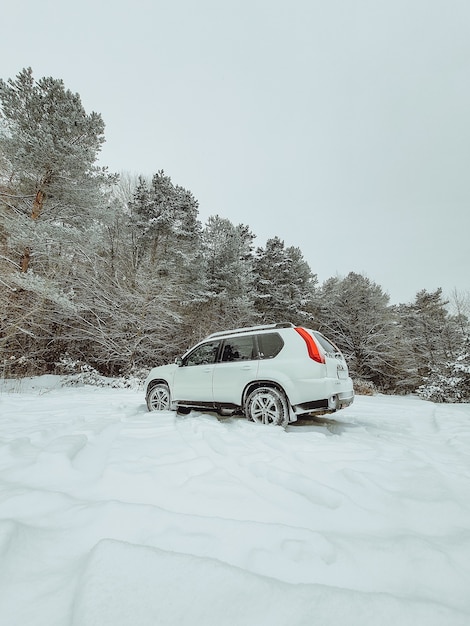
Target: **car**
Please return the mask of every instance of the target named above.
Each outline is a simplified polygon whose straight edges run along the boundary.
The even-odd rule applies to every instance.
[[[339,349],[320,332],[288,323],[278,323],[236,329],[213,333],[190,349],[172,364],[155,367],[150,371],[145,383],[146,401],[149,411],[177,410],[181,413],[188,413],[193,409],[217,411],[223,415],[241,413],[254,422],[284,426],[306,415],[332,413],[350,405],[354,398],[354,390],[345,359]]]

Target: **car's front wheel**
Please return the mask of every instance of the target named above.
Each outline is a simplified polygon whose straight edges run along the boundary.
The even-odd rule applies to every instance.
[[[165,383],[156,383],[152,385],[149,385],[146,396],[147,407],[149,411],[164,411],[170,409],[170,393],[168,385]]]
[[[245,414],[247,418],[257,423],[279,425],[285,428],[289,421],[289,409],[287,400],[284,394],[274,387],[259,387],[250,393],[247,398],[245,405]]]

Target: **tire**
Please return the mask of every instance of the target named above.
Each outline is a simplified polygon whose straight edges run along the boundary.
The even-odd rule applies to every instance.
[[[247,398],[245,405],[245,414],[248,419],[257,423],[279,425],[285,428],[289,422],[289,409],[286,397],[282,392],[273,387],[267,387],[263,386],[258,388],[251,392]]]
[[[152,385],[149,385],[146,396],[146,402],[149,411],[163,411],[170,410],[170,393],[168,385],[165,383],[156,383]]]

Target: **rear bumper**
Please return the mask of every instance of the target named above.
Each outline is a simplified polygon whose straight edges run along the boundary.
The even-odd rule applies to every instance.
[[[345,408],[352,404],[354,400],[354,392],[352,389],[351,391],[340,393],[338,394],[339,404],[339,408]]]
[[[332,413],[338,410],[348,407],[354,400],[354,391],[339,392],[323,399],[297,404],[292,407],[295,414],[298,415],[309,413]]]
[[[293,381],[289,381],[284,387],[294,411],[298,415],[303,413],[316,412],[332,412],[348,406],[354,401],[354,392],[352,380],[349,377],[345,379],[330,378],[304,379],[297,380],[293,385]]]

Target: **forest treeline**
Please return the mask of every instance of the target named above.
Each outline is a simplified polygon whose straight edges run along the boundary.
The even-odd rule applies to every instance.
[[[0,360],[3,376],[20,376],[62,371],[87,364],[105,375],[140,374],[152,366],[170,361],[208,333],[227,328],[287,321],[321,330],[343,350],[357,387],[391,393],[418,392],[436,401],[465,401],[470,399],[470,372],[468,298],[455,292],[451,310],[441,290],[417,292],[414,302],[392,306],[385,291],[366,276],[352,272],[344,277],[335,276],[320,284],[299,248],[285,245],[281,237],[270,238],[264,246],[255,246],[255,235],[246,224],[235,224],[220,216],[211,216],[204,225],[199,221],[198,203],[191,192],[176,184],[161,170],[151,178],[113,175],[96,163],[104,138],[104,123],[99,113],[86,114],[79,95],[67,90],[61,80],[50,78],[35,80],[29,67],[0,85]]]

